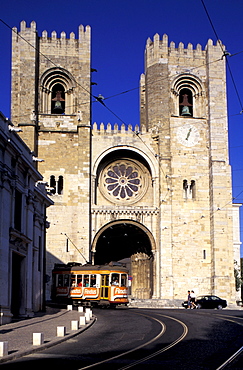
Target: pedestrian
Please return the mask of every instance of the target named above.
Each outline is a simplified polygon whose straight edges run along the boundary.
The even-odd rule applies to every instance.
[[[191,295],[189,289],[188,291],[188,296],[187,301],[188,307],[190,310],[191,306]]]
[[[196,300],[196,296],[193,290],[192,290],[190,294],[190,298],[192,298],[190,300],[191,304],[191,308],[194,309],[196,308],[196,302],[195,304]]]

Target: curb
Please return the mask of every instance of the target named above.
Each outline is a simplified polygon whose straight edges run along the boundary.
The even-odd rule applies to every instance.
[[[93,316],[90,323],[86,324],[86,326],[82,328],[81,328],[74,332],[66,335],[63,337],[58,338],[58,337],[43,344],[38,346],[34,346],[28,349],[16,352],[3,357],[4,358],[0,358],[0,364],[5,362],[14,360],[21,357],[34,353],[38,352],[56,345],[61,343],[85,331],[89,328],[96,322],[97,318]]]

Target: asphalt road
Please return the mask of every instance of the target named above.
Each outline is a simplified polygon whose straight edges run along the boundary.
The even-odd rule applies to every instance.
[[[215,370],[243,369],[243,353],[227,366],[221,367],[225,362],[243,346],[243,311],[224,310],[142,309],[96,309],[92,311],[97,317],[97,321],[90,329],[75,337],[61,344],[41,352],[24,357],[15,361],[1,364],[2,369],[34,369],[36,365],[40,368],[46,367],[60,370],[65,369],[101,369],[122,370],[129,369],[176,370],[191,369],[196,370],[200,369]]]

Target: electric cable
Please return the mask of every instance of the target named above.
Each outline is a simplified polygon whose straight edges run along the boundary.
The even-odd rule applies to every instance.
[[[243,105],[238,91],[232,72],[227,58],[227,54],[228,55],[230,54],[224,51],[221,42],[220,44],[223,54],[226,58],[226,62],[229,72],[230,75],[232,80],[233,85],[235,89],[236,94],[240,104],[241,110],[242,112],[243,110]],[[217,33],[210,16],[208,11],[203,0],[201,0],[201,2],[205,11],[212,28],[215,35],[218,41],[219,40],[220,40]]]
[[[113,97],[121,95],[140,88],[140,86],[137,87],[129,90],[124,91],[118,94],[113,95],[107,98],[101,98],[94,95],[88,90],[75,80],[78,85],[87,92],[90,96],[94,98],[96,100],[93,102],[99,102],[123,124],[129,129],[130,128],[128,124],[122,119],[112,110],[104,103],[104,100],[109,99]],[[0,20],[0,21],[6,26],[13,31],[20,37],[29,45],[34,48],[37,52],[45,58],[56,67],[60,69],[64,69],[58,65],[45,55],[42,53],[26,39],[13,29],[5,22],[1,19]],[[139,132],[136,132],[132,131],[132,133],[136,135],[152,154],[159,160],[159,158],[159,156],[155,155],[157,154],[152,152],[151,148],[147,145],[141,137],[140,138]],[[218,40],[219,39],[216,32],[206,8],[203,2],[203,0],[201,0],[209,19],[216,36]],[[212,63],[220,61],[222,58],[208,63]],[[160,167],[162,170],[165,177],[166,179],[166,176],[162,167],[160,166]],[[169,78],[165,77],[158,80],[164,80]],[[146,84],[141,85],[145,87],[149,84],[148,83]],[[197,66],[198,67],[191,68],[191,71],[192,70],[199,67]],[[89,102],[85,103],[81,103],[84,104],[88,104]],[[221,47],[222,49],[222,46],[220,42]],[[224,53],[223,48],[222,51]],[[221,118],[222,120],[222,117],[218,117]]]

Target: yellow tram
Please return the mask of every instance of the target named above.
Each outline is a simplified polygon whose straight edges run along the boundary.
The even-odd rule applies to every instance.
[[[56,302],[69,302],[75,305],[92,306],[106,306],[115,307],[122,304],[127,306],[128,300],[128,271],[125,267],[119,266],[113,266],[112,264],[102,265],[89,265],[91,264],[82,265],[78,263],[69,263],[67,264],[56,264],[52,272],[52,300]]]

